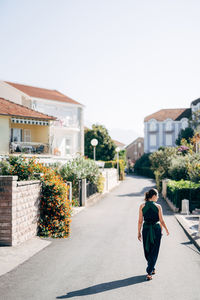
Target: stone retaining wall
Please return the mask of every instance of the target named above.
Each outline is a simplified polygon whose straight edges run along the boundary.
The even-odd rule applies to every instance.
[[[39,212],[40,194],[41,188],[40,181],[17,181],[18,177],[16,176],[0,176],[0,244],[13,246],[20,244],[25,241],[29,239],[37,234],[37,224],[39,216]]]

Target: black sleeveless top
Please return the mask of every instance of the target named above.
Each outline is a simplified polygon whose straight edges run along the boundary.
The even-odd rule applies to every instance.
[[[159,212],[158,208],[153,201],[146,201],[145,205],[142,209],[143,217],[144,217],[143,230],[147,230],[147,233],[145,241],[144,239],[145,248],[147,252],[150,250],[150,244],[154,244],[154,242],[156,237],[155,228],[159,226],[160,228],[159,222],[158,224],[159,218]]]
[[[159,212],[158,208],[153,201],[146,201],[145,205],[142,209],[144,220],[147,224],[154,224],[158,222],[159,220]]]

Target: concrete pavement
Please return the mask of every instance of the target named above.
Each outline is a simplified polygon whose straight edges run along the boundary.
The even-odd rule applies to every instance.
[[[1,299],[28,299],[43,300],[72,298],[77,299],[104,299],[108,300],[117,299],[163,300],[168,299],[199,300],[200,290],[199,280],[200,276],[200,253],[186,235],[163,199],[158,199],[163,208],[164,218],[170,231],[170,235],[163,234],[159,256],[156,267],[157,272],[152,281],[146,283],[145,276],[146,262],[144,258],[142,243],[137,240],[137,226],[139,205],[143,202],[145,191],[154,185],[154,181],[138,177],[127,177],[127,180],[93,206],[85,209],[74,216],[71,229],[71,235],[68,239],[58,240],[50,240],[51,244],[18,267],[1,277],[0,284],[0,291]]]

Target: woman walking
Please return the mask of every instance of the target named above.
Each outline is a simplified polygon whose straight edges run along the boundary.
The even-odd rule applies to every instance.
[[[155,266],[157,259],[159,251],[162,234],[162,225],[165,229],[168,236],[169,232],[165,223],[163,219],[162,206],[156,203],[158,199],[158,191],[155,189],[151,189],[145,193],[145,203],[141,204],[139,208],[138,232],[138,240],[141,241],[141,237],[143,240],[144,254],[147,261],[147,267],[146,269],[147,273],[146,280],[151,280],[153,275],[155,274]],[[143,223],[142,234],[141,236],[141,232],[142,223]],[[143,222],[144,218],[144,224]]]

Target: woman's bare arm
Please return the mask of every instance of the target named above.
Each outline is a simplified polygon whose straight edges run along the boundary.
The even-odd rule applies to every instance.
[[[139,212],[138,227],[138,240],[142,241],[141,240],[141,229],[143,221],[142,207],[143,205],[142,203],[139,208]]]
[[[158,209],[159,207],[159,220],[162,226],[165,228],[167,235],[169,235],[169,232],[163,218],[162,208],[159,204]]]

